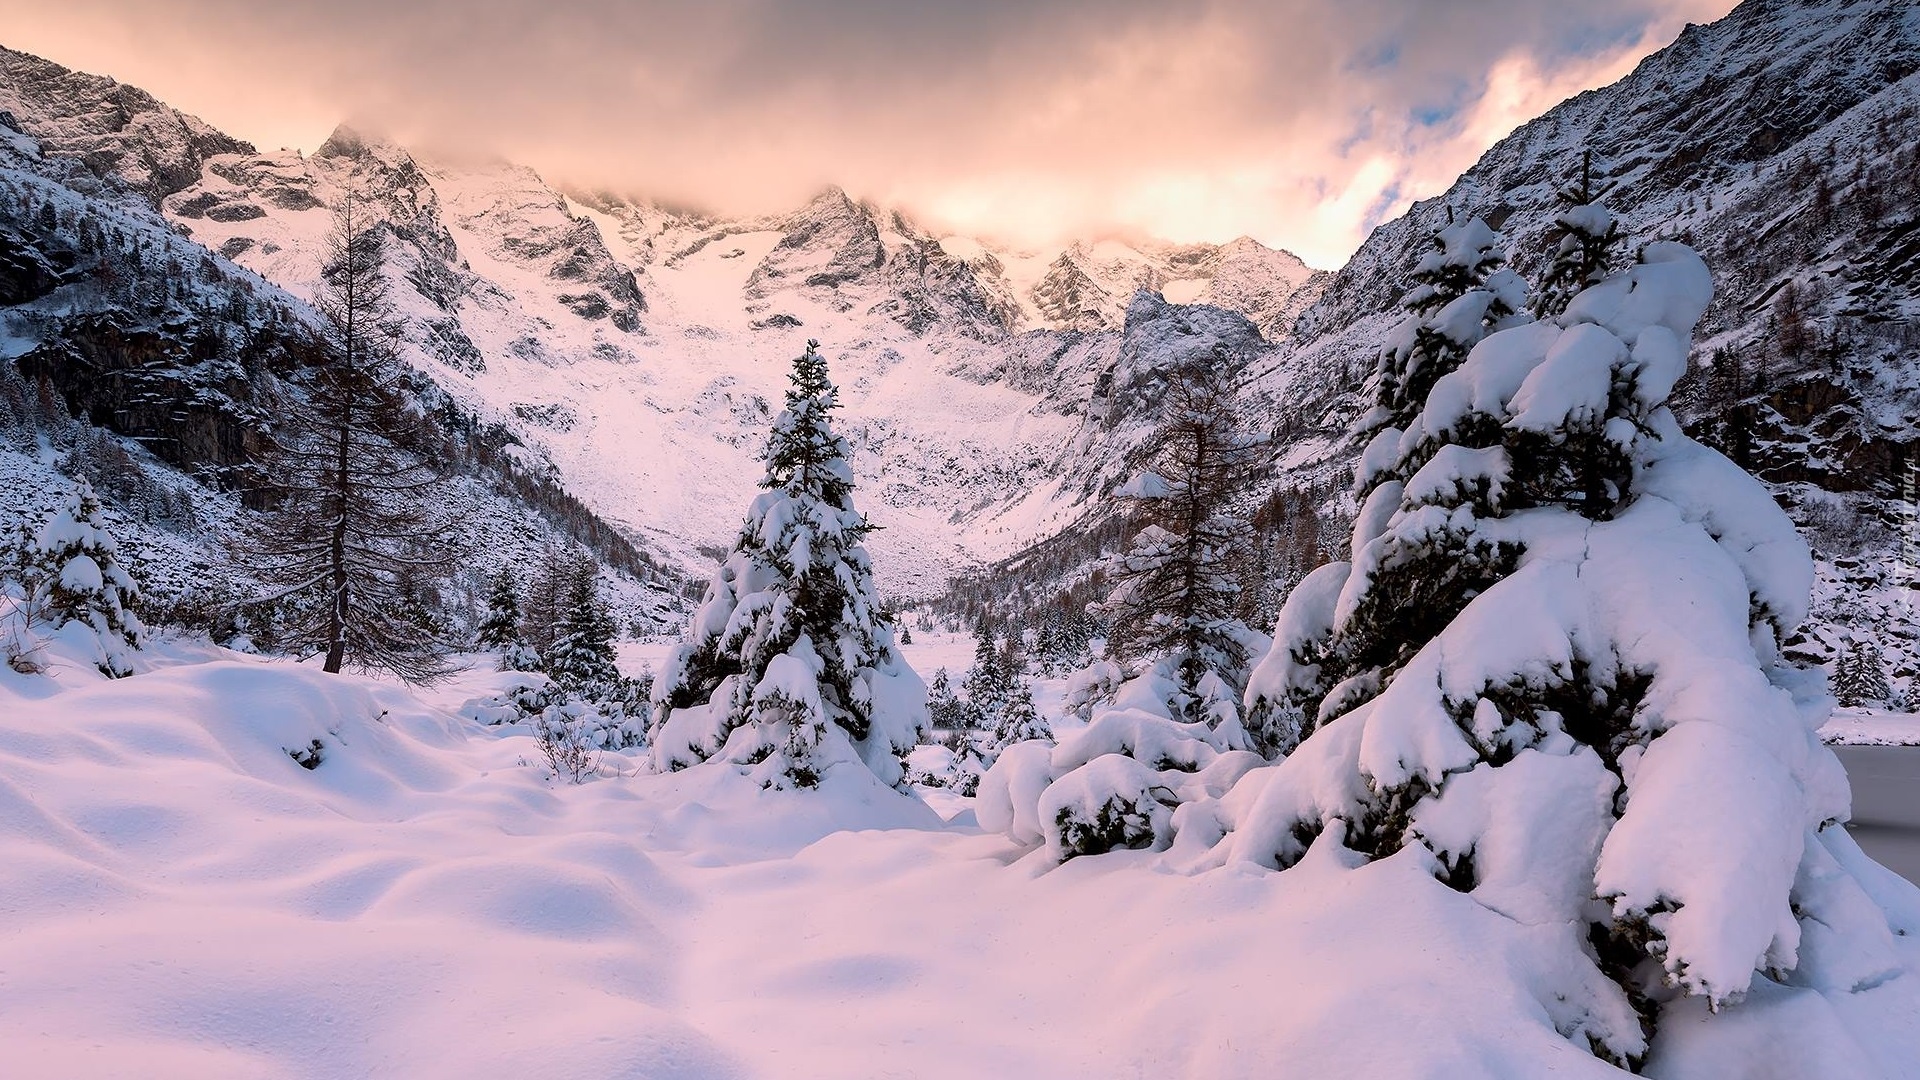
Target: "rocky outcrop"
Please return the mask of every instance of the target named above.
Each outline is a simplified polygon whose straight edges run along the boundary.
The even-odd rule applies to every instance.
[[[121,312],[105,311],[65,319],[52,339],[17,359],[21,374],[31,380],[45,378],[64,398],[71,414],[138,441],[170,465],[209,472],[218,477],[235,477],[239,468],[255,460],[271,444],[267,435],[269,403],[255,397],[261,386],[236,366],[194,359],[189,327],[182,325],[144,326]]]
[[[746,286],[746,297],[753,300],[764,299],[780,290],[797,286],[809,289],[837,290],[844,286],[877,279],[877,271],[886,264],[887,255],[873,213],[835,187],[821,193],[799,211],[779,223],[785,236],[753,269]]]
[[[200,120],[167,107],[144,91],[103,77],[73,71],[38,57],[0,47],[0,109],[12,114],[20,129],[37,139],[45,155],[79,161],[98,178],[116,180],[158,207],[162,199],[197,182],[209,158],[220,154],[253,152],[251,145],[222,134]]]

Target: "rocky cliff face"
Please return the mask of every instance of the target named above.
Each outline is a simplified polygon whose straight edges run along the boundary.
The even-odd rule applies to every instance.
[[[153,204],[197,181],[208,159],[220,153],[251,153],[252,146],[218,132],[200,120],[167,108],[146,92],[103,77],[73,71],[31,55],[0,47],[0,112],[11,114],[14,128],[32,131],[46,155],[80,162],[98,184],[124,185]]]
[[[289,402],[297,400],[316,357],[316,316],[301,298],[232,260],[247,250],[296,257],[268,243],[206,247],[185,235],[196,227],[218,234],[273,223],[276,214],[312,216],[351,171],[398,241],[396,272],[450,270],[431,253],[456,250],[425,179],[410,162],[335,139],[317,166],[291,155],[265,159],[233,141],[204,140],[196,152],[213,151],[198,179],[170,193],[141,183],[148,162],[166,158],[162,144],[141,150],[133,133],[193,131],[193,124],[144,97],[118,95],[147,110],[119,124],[128,175],[94,173],[103,158],[77,153],[68,135],[93,128],[63,116],[38,82],[33,116],[61,138],[42,139],[14,113],[0,128],[0,481],[17,511],[22,493],[57,481],[44,447],[51,445],[67,473],[89,472],[116,511],[136,552],[165,554],[163,605],[233,576],[222,548]],[[417,384],[420,409],[438,422],[426,449],[455,472],[437,492],[493,559],[537,557],[541,544],[568,537],[591,545],[608,564],[655,578],[644,554],[572,500],[508,429],[478,419],[431,381]],[[660,619],[670,605],[670,582],[622,579],[621,607],[636,618]],[[73,80],[83,92],[67,103],[88,121],[101,81]],[[447,601],[457,619],[458,593],[485,587],[474,570]],[[308,245],[298,255],[317,269],[317,249]]]

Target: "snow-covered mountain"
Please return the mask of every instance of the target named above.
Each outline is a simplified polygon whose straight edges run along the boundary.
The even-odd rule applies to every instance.
[[[754,457],[783,389],[786,366],[808,338],[820,339],[842,384],[866,509],[884,530],[873,539],[888,592],[936,592],[956,570],[1008,554],[1083,517],[1152,413],[1141,383],[1172,354],[1228,341],[1242,363],[1264,356],[1325,280],[1292,256],[1244,239],[1223,246],[1095,241],[1037,253],[962,237],[934,236],[901,214],[828,190],[787,215],[724,220],[606,193],[562,192],[529,169],[507,163],[438,160],[342,127],[311,155],[259,152],[126,87],[13,52],[0,69],[0,104],[50,157],[76,157],[103,176],[116,175],[157,204],[178,232],[299,296],[310,295],[318,274],[319,239],[348,190],[390,223],[414,360],[454,402],[510,430],[554,464],[565,483],[598,511],[694,568],[729,537],[760,475]]]
[[[302,392],[315,355],[316,315],[299,297],[193,241],[155,209],[212,155],[252,154],[250,149],[106,80],[43,76],[49,64],[0,53],[0,71],[26,74],[37,94],[64,93],[73,109],[49,121],[32,95],[0,94],[0,519],[35,525],[68,496],[69,478],[86,474],[108,501],[108,516],[147,589],[148,610],[205,625],[243,585],[224,543],[234,537],[285,405]],[[481,561],[465,567],[437,598],[439,610],[459,624],[485,586],[485,572],[504,562],[533,566],[554,543],[583,542],[615,573],[607,579],[624,624],[656,629],[677,621],[674,576],[588,510],[504,426],[489,424],[424,379],[416,385],[421,410],[434,421],[422,449],[448,464],[450,477],[434,494]],[[211,203],[197,212],[231,216]],[[22,130],[37,121],[45,140]]]
[[[1155,376],[1177,357],[1223,349],[1242,372],[1250,424],[1275,434],[1273,483],[1337,482],[1350,452],[1339,437],[1417,251],[1447,212],[1481,214],[1504,230],[1515,268],[1533,275],[1548,248],[1555,189],[1590,158],[1633,242],[1677,233],[1700,247],[1719,278],[1697,366],[1678,398],[1695,427],[1776,484],[1815,532],[1880,534],[1920,410],[1920,381],[1911,364],[1920,168],[1920,16],[1896,0],[1749,1],[1719,23],[1691,28],[1617,84],[1577,96],[1499,142],[1446,192],[1381,226],[1338,274],[1314,273],[1291,256],[1244,239],[1222,246],[1096,240],[1040,252],[934,232],[832,189],[785,215],[727,220],[615,193],[568,190],[509,163],[437,160],[343,128],[313,155],[258,152],[129,88],[16,53],[0,54],[0,107],[52,157],[72,158],[97,177],[120,176],[187,236],[299,296],[313,285],[315,239],[349,185],[392,222],[416,360],[447,396],[523,441],[594,508],[692,568],[728,538],[759,474],[753,458],[792,356],[817,337],[842,383],[864,506],[883,529],[871,541],[887,592],[927,595],[954,573],[1099,524],[1101,502],[1153,418]],[[1828,558],[1859,554],[1836,539]]]

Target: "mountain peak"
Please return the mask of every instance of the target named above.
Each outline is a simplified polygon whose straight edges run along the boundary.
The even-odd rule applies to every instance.
[[[314,152],[314,158],[332,158],[357,159],[373,156],[388,157],[396,156],[412,157],[409,153],[397,143],[386,137],[343,121],[335,127],[328,137]]]

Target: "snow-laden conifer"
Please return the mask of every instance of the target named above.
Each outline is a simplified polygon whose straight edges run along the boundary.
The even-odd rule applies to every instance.
[[[1854,639],[1836,662],[1832,690],[1839,704],[1848,707],[1884,705],[1892,699],[1892,692],[1886,673],[1884,660],[1876,646],[1863,639]]]
[[[1602,202],[1607,189],[1596,186],[1591,171],[1591,155],[1583,155],[1580,180],[1565,186],[1557,193],[1561,208],[1555,220],[1557,244],[1534,301],[1534,313],[1541,318],[1556,318],[1578,292],[1601,281],[1614,266],[1622,237],[1618,222]]]
[[[1506,257],[1496,232],[1477,216],[1456,223],[1450,210],[1447,224],[1430,234],[1430,247],[1412,269],[1413,286],[1401,301],[1409,314],[1392,330],[1379,354],[1369,388],[1374,399],[1372,408],[1357,427],[1363,440],[1384,428],[1405,430],[1423,406],[1429,391],[1439,378],[1458,367],[1472,347],[1488,333],[1512,322],[1525,305],[1526,289],[1519,277],[1504,267]]]
[[[977,731],[990,732],[996,728],[1005,709],[1013,682],[1012,673],[1008,671],[990,626],[983,621],[976,626],[974,660],[962,684],[963,699],[960,714],[962,726]]]
[[[521,617],[518,584],[511,568],[503,564],[490,579],[487,613],[476,632],[476,641],[481,648],[505,650],[520,640],[520,625]]]
[[[902,757],[919,741],[928,724],[925,686],[895,649],[891,628],[883,617],[863,539],[872,527],[853,504],[849,445],[831,429],[838,396],[814,341],[794,363],[790,387],[765,449],[766,472],[730,555],[711,581],[683,642],[669,655],[656,683],[652,758],[660,769],[678,769],[716,758],[736,764],[768,786],[814,786],[834,767],[860,760],[887,784],[903,783]]]
[[[1051,725],[1035,706],[1031,685],[1023,679],[1016,683],[993,735],[992,755],[997,758],[999,752],[1016,743],[1037,740],[1052,742],[1054,737]]]
[[[942,667],[937,669],[928,685],[928,706],[930,723],[934,728],[950,731],[964,725],[964,703],[954,694],[950,675],[946,668]]]
[[[1293,587],[1279,617],[1272,652],[1262,666],[1268,675],[1246,690],[1247,727],[1267,753],[1287,753],[1322,719],[1374,694],[1473,597],[1510,572],[1519,551],[1509,537],[1479,528],[1480,521],[1506,513],[1512,469],[1510,455],[1488,447],[1504,437],[1498,421],[1473,414],[1443,436],[1424,433],[1420,420],[1431,396],[1458,383],[1457,371],[1490,330],[1524,327],[1524,285],[1501,265],[1498,236],[1477,216],[1437,231],[1433,250],[1420,260],[1406,305],[1413,313],[1390,332],[1375,382],[1376,406],[1356,424],[1355,434],[1364,444],[1356,471],[1355,496],[1360,505],[1352,547],[1359,562],[1364,542],[1379,538],[1362,560],[1368,587],[1342,592],[1354,562],[1333,562],[1318,567]],[[1423,508],[1419,530],[1384,532],[1384,525],[1404,505]],[[1342,604],[1339,635],[1331,634],[1335,604]]]
[[[1347,560],[1317,568],[1290,596],[1248,697],[1293,706],[1312,732],[1285,761],[1254,773],[1198,819],[1229,832],[1216,857],[1286,867],[1319,843],[1372,859],[1415,847],[1443,882],[1529,926],[1564,927],[1565,976],[1543,1003],[1566,1035],[1615,1063],[1638,1064],[1661,1017],[1726,1007],[1762,986],[1769,995],[1870,985],[1899,968],[1873,869],[1841,825],[1849,806],[1844,772],[1816,736],[1822,694],[1783,660],[1777,644],[1805,618],[1814,568],[1807,547],[1762,484],[1685,435],[1665,402],[1687,365],[1692,331],[1711,298],[1712,276],[1690,247],[1662,241],[1573,297],[1558,317],[1495,331],[1434,386],[1406,431],[1385,430],[1370,443],[1356,482],[1364,498]]]
[[[138,585],[119,561],[116,541],[109,530],[99,502],[86,478],[78,480],[69,503],[54,514],[37,533],[27,551],[29,585],[32,589],[28,609],[58,632],[72,625],[83,629],[100,672],[119,678],[134,673],[134,652],[142,646],[146,631],[136,612],[139,596]]]
[[[609,606],[599,593],[597,577],[589,563],[575,577],[567,592],[564,608],[556,625],[554,640],[542,658],[542,667],[559,688],[591,697],[603,696],[620,681],[614,641],[617,631]]]

